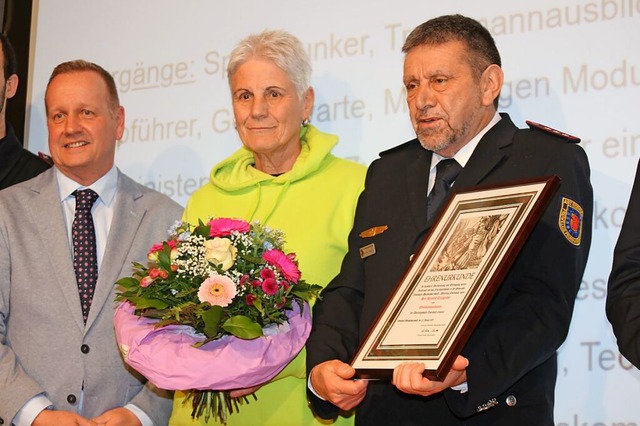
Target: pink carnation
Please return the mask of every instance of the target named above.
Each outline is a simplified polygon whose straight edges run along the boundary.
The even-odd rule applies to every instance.
[[[240,278],[239,283],[241,286],[245,285],[245,284],[250,277],[248,274],[245,274]]]
[[[210,227],[210,237],[217,237],[226,236],[230,235],[232,231],[237,231],[243,233],[247,233],[250,229],[250,224],[247,222],[239,219],[221,218],[216,219],[212,219],[208,224]]]
[[[271,269],[265,268],[260,271],[260,277],[264,280],[270,278],[275,278],[275,274],[274,273]]]
[[[198,293],[198,298],[202,303],[207,302],[213,305],[224,307],[228,306],[236,295],[236,287],[233,281],[229,278],[225,276],[213,274],[203,282],[200,287]]]
[[[278,289],[279,289],[278,284],[276,280],[272,278],[268,278],[263,281],[262,285],[262,289],[264,293],[271,296],[277,293]]]
[[[171,247],[172,251],[172,258],[173,256],[173,252],[176,252],[177,242],[174,240],[169,240],[162,243],[154,244],[149,251],[147,255],[148,260],[152,262],[158,262],[158,258],[159,252],[164,249],[164,243],[167,243]]]
[[[263,253],[262,258],[268,263],[275,266],[287,280],[297,283],[300,278],[300,272],[296,264],[289,257],[279,250],[273,249]]]
[[[162,279],[167,279],[168,277],[168,272],[162,269],[158,268],[150,268],[148,272],[150,278],[155,279],[159,277]]]
[[[162,250],[164,246],[164,242],[162,243],[154,244],[150,250],[149,249],[149,254],[151,254]],[[174,249],[178,246],[175,240],[169,240],[165,242],[172,248],[170,249]]]
[[[250,293],[245,296],[245,302],[248,306],[252,306],[253,305],[255,300],[256,300],[256,296]]]

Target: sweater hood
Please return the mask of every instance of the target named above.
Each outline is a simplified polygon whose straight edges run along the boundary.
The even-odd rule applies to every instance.
[[[321,132],[311,124],[301,128],[301,151],[291,170],[275,177],[253,168],[254,160],[252,152],[245,148],[241,148],[226,159],[215,165],[210,174],[210,181],[213,185],[230,192],[237,191],[264,183],[288,185],[313,173],[319,169],[327,157],[331,155],[331,151],[338,141],[337,136]]]

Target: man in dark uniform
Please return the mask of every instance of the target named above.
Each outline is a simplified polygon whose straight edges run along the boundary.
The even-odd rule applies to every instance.
[[[615,247],[612,270],[609,278],[606,305],[606,313],[615,334],[620,352],[636,367],[640,369],[640,163],[639,163],[627,208],[624,221]]]
[[[313,329],[307,344],[310,403],[319,416],[331,419],[339,409],[356,409],[356,425],[553,425],[553,405],[557,366],[557,350],[566,337],[590,246],[593,197],[587,156],[575,142],[580,140],[540,125],[525,130],[516,128],[507,114],[497,114],[497,103],[503,80],[500,57],[490,33],[476,21],[459,15],[437,17],[415,28],[404,43],[404,79],[410,116],[418,138],[384,152],[369,168],[364,191],[359,200],[349,246],[341,271],[323,292],[323,298],[314,306]],[[441,383],[423,378],[423,363],[404,363],[394,369],[392,382],[352,380],[355,372],[348,364],[358,345],[400,279],[436,216],[428,207],[427,195],[434,185],[438,162],[453,159],[461,166],[454,184],[459,189],[550,175],[559,175],[562,184],[538,223],[446,378]]]
[[[50,167],[51,163],[25,149],[17,138],[10,124],[5,121],[7,100],[15,95],[18,85],[17,66],[15,52],[9,41],[4,34],[0,34],[0,46],[2,50],[0,57],[0,69],[2,73],[0,77],[0,190],[12,185],[32,178]]]

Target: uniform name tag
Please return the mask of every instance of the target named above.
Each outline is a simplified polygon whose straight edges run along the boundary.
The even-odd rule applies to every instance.
[[[375,254],[376,252],[375,244],[372,243],[360,248],[360,255],[361,259],[363,259],[370,256]]]

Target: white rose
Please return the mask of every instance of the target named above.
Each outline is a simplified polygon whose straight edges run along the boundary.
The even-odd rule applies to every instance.
[[[230,239],[216,237],[211,240],[205,241],[204,245],[206,249],[205,258],[210,262],[221,267],[225,271],[231,268],[235,262],[237,254],[237,248],[233,246]]]

